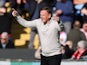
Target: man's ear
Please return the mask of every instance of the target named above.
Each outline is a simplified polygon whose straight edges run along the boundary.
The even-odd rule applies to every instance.
[[[51,18],[51,14],[49,14],[49,18]]]

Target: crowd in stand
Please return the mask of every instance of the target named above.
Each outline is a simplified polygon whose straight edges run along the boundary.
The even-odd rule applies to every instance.
[[[71,61],[73,59],[79,60],[81,58],[85,58],[82,56],[86,56],[87,54],[87,0],[0,0],[0,37],[1,35],[0,40],[1,40],[0,44],[0,48],[6,48],[4,47],[8,44],[2,44],[2,42],[6,40],[8,38],[9,39],[11,40],[9,37],[11,37],[11,24],[13,20],[12,13],[11,15],[12,11],[13,8],[17,10],[20,15],[27,20],[32,20],[36,19],[40,17],[39,14],[39,13],[41,9],[42,8],[47,6],[48,8],[49,6],[52,11],[53,16],[57,15],[57,17],[58,15],[63,24],[64,28],[60,33],[59,31],[60,35],[59,37],[58,35],[58,39],[60,40],[62,50],[63,58],[64,59],[69,59],[70,57]],[[36,29],[34,28],[31,29],[31,34],[30,41],[28,46],[29,48],[33,48],[34,47],[33,44],[35,34],[37,34],[38,33]],[[10,46],[7,47],[9,48],[15,48],[13,43],[11,42]],[[7,37],[7,38],[5,38],[3,39],[2,37]],[[9,43],[7,42],[9,41],[5,42],[5,43]]]

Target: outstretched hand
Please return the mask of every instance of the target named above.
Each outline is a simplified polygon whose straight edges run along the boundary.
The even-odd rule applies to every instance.
[[[13,10],[12,14],[15,18],[18,14],[18,13],[13,7],[12,9]]]

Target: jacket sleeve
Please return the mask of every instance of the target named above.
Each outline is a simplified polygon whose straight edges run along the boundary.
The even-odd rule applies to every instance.
[[[58,24],[60,27],[60,31],[63,31],[64,30],[64,26],[61,20],[60,21],[59,19]]]
[[[24,19],[20,16],[17,16],[16,19],[20,25],[24,26],[25,27],[36,27],[36,20],[30,21],[28,21]]]

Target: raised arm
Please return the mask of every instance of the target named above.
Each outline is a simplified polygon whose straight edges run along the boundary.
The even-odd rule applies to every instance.
[[[20,16],[16,10],[15,9],[12,13],[13,16],[15,17],[19,24],[25,27],[36,27],[36,20],[30,21],[28,21],[24,19]]]
[[[57,21],[57,22],[59,26],[58,27],[59,31],[62,31],[64,28],[64,26],[62,22],[58,16],[54,13],[52,18]]]

